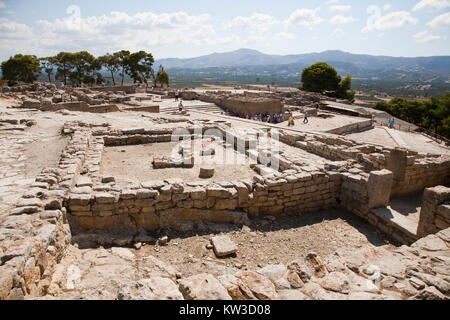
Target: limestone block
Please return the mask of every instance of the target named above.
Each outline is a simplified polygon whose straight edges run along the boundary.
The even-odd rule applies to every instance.
[[[213,246],[214,250],[215,253],[217,257],[225,257],[236,253],[237,251],[237,245],[228,237],[230,236],[216,236],[211,239],[211,242]]]
[[[137,191],[135,190],[122,190],[121,194],[120,195],[120,199],[123,200],[128,200],[135,199],[137,195]],[[145,192],[147,192],[146,190]]]
[[[142,280],[124,285],[119,289],[117,298],[120,300],[184,300],[182,295],[179,291],[176,284],[171,280],[167,278],[154,277],[154,278]]]
[[[237,276],[240,289],[244,292],[248,292],[251,296],[247,298],[257,297],[260,300],[276,300],[277,298],[276,289],[274,285],[270,280],[263,276],[254,272],[246,271],[238,274]]]
[[[190,300],[232,300],[227,291],[216,278],[211,275],[207,274],[199,274],[180,281],[179,284],[179,288],[185,299]]]
[[[388,206],[390,199],[390,194],[393,182],[394,175],[391,171],[385,170],[380,171],[375,171],[371,172],[368,183],[367,188],[369,200],[369,209]]]
[[[89,194],[70,194],[69,197],[69,201],[70,205],[83,206],[88,205],[90,201],[91,197]]]
[[[196,187],[195,189],[190,191],[190,196],[192,200],[206,200],[207,196],[206,189],[200,187]]]
[[[200,169],[200,173],[199,177],[207,179],[208,178],[212,178],[214,176],[215,170],[213,166],[202,166]]]
[[[95,195],[95,199],[97,203],[104,204],[111,204],[115,202],[116,198],[116,196],[112,194],[106,193],[98,193]]]

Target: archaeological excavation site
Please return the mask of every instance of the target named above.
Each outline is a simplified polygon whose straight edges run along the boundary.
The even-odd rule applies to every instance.
[[[450,296],[450,154],[448,142],[417,132],[415,125],[404,122],[391,129],[384,125],[391,116],[383,112],[353,105],[329,97],[294,89],[252,90],[217,88],[181,89],[182,109],[175,97],[175,89],[140,88],[135,86],[59,88],[49,82],[0,88],[0,300],[448,300]],[[278,123],[258,122],[257,114],[278,115]],[[309,115],[309,123],[304,123],[304,114]]]

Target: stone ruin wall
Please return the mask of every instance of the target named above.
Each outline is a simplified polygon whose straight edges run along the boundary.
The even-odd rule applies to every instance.
[[[33,297],[46,295],[55,266],[59,262],[72,238],[92,230],[130,232],[134,235],[143,230],[172,227],[181,231],[200,221],[212,221],[245,224],[249,217],[268,214],[273,215],[305,213],[335,207],[339,205],[365,219],[400,242],[410,244],[417,239],[374,215],[369,209],[388,204],[388,193],[376,191],[391,185],[395,188],[395,174],[387,170],[366,172],[361,164],[349,157],[347,161],[329,162],[323,171],[306,172],[297,167],[277,176],[263,176],[256,174],[253,181],[240,181],[209,184],[184,183],[176,179],[162,181],[142,182],[135,188],[124,190],[115,187],[113,177],[100,177],[99,168],[104,144],[117,145],[138,144],[159,141],[168,141],[171,130],[148,132],[137,130],[112,130],[106,126],[94,126],[79,122],[64,125],[63,134],[70,134],[72,138],[62,154],[58,167],[44,169],[29,190],[0,225],[0,299],[13,298],[21,292]],[[449,221],[448,188],[438,192],[432,189],[426,190],[424,198],[424,214],[419,226],[419,235],[437,232],[447,226]],[[344,155],[354,143],[341,138],[333,138],[329,151],[311,142],[305,142],[309,137],[282,135],[280,140],[300,142],[298,146],[323,154],[327,152]],[[448,158],[417,156],[413,163],[410,159],[406,172],[416,172],[415,167],[431,166],[448,176]],[[359,160],[378,159],[380,169],[385,163],[380,158],[387,153],[377,147],[361,146],[348,152]],[[104,240],[102,244],[122,245],[129,242],[117,236]],[[87,173],[91,183],[79,179]],[[256,170],[262,172],[264,166],[255,166]],[[361,155],[362,150],[375,152]],[[101,241],[94,234],[92,241]],[[329,139],[322,136],[317,140]],[[75,187],[81,181],[81,186]]]
[[[337,205],[338,186],[335,182],[336,176],[331,177],[323,172],[306,173],[302,171],[291,170],[284,175],[277,178],[267,179],[257,175],[253,181],[244,181],[224,182],[216,184],[194,183],[184,183],[176,179],[164,181],[141,182],[133,188],[122,190],[113,187],[99,175],[99,166],[104,146],[113,146],[171,141],[171,130],[146,131],[142,130],[128,130],[108,132],[99,128],[93,135],[90,141],[90,151],[87,155],[85,166],[89,177],[85,183],[77,183],[79,187],[73,189],[66,200],[72,223],[84,230],[113,230],[119,232],[135,233],[141,229],[150,231],[167,227],[176,227],[179,222],[204,220],[218,222],[242,223],[250,217],[257,216],[261,213],[274,215],[316,211]],[[203,127],[204,132],[215,127]],[[263,166],[256,166],[255,170],[262,170]],[[234,135],[234,140],[239,139]],[[191,128],[191,134],[195,129]]]
[[[96,129],[91,140],[92,158],[89,152],[87,158],[89,180],[88,185],[71,190],[66,202],[73,225],[83,230],[108,230],[120,232],[136,233],[140,230],[153,230],[169,227],[183,229],[183,224],[203,220],[235,223],[261,214],[270,215],[290,214],[312,212],[340,205],[368,221],[402,243],[411,243],[418,239],[414,235],[373,214],[371,209],[388,205],[391,194],[385,190],[395,190],[396,183],[393,172],[382,170],[383,164],[365,166],[350,158],[361,158],[362,152],[389,155],[388,150],[373,146],[363,145],[347,147],[353,143],[341,138],[332,138],[344,146],[347,161],[331,162],[324,171],[308,172],[289,163],[284,159],[280,159],[283,170],[288,170],[279,176],[268,176],[255,174],[253,181],[220,182],[216,184],[194,183],[184,183],[176,179],[170,179],[166,181],[141,182],[126,190],[117,189],[108,182],[103,183],[98,171],[104,145],[113,146],[171,141],[171,130],[150,131],[130,130],[112,132],[107,129]],[[435,161],[434,165],[439,172],[448,174],[448,159],[427,158],[427,161]],[[299,138],[281,134],[281,140],[287,142]],[[264,166],[257,164],[254,168],[257,173],[262,173]],[[441,182],[448,177],[444,175],[439,178]],[[315,152],[324,155],[324,149],[319,152]],[[195,128],[189,128],[192,134]]]
[[[103,92],[124,92],[128,94],[135,94],[136,92],[136,88],[133,86],[115,86],[111,87],[92,87],[91,90]]]
[[[108,92],[102,92],[96,91],[90,88],[74,88],[58,89],[54,84],[46,83],[36,83],[32,85],[26,85],[14,87],[3,87],[1,93],[4,98],[13,98],[22,101],[22,105],[16,107],[27,109],[36,109],[47,112],[53,112],[65,109],[71,111],[98,113],[118,112],[120,110],[117,104],[132,104],[131,97],[127,96],[126,91],[117,91],[124,88],[118,87],[108,88],[114,90],[104,90]],[[153,108],[151,111],[154,112]]]
[[[223,108],[227,109],[235,114],[240,115],[244,113],[253,115],[266,112],[270,114],[280,113],[284,113],[284,105],[279,98],[269,96],[265,97],[246,94],[242,95],[233,95],[227,93],[218,91],[220,92],[207,92],[204,94],[200,94],[193,92],[182,92],[181,97],[186,100],[199,100],[205,102],[213,103]]]
[[[89,148],[88,141],[91,133],[89,128],[79,128],[76,132],[65,131],[64,134],[72,134],[72,138],[62,154],[57,168],[46,168],[36,177],[35,182],[0,225],[0,300],[11,299],[25,295],[35,297],[46,295],[55,267],[63,257],[66,247],[71,241],[71,232],[67,217],[67,212],[63,204],[65,198],[81,168]]]
[[[280,134],[280,140],[291,145],[333,161],[341,161],[356,160],[363,166],[365,172],[387,169],[394,173],[394,180],[391,193],[391,197],[395,197],[422,192],[426,188],[438,185],[450,185],[450,159],[439,155],[423,154],[412,151],[399,148],[393,148],[381,147],[368,144],[360,144],[348,139],[326,135],[314,135],[308,134],[286,135]]]
[[[450,227],[450,189],[443,186],[437,186],[439,187],[429,188],[425,190],[423,198],[423,204],[420,216],[418,231],[418,237],[424,237],[439,232],[440,230],[444,230]]]

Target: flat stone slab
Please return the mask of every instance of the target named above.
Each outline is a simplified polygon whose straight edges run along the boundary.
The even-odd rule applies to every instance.
[[[412,220],[397,212],[391,208],[378,208],[376,209],[372,209],[373,214],[374,213],[385,220],[387,220],[394,224],[398,225],[401,228],[407,231],[412,235],[415,236],[417,235],[418,223]]]
[[[92,180],[88,177],[84,176],[81,176],[78,178],[77,187],[81,188],[82,187],[92,187],[93,185],[93,184]]]
[[[224,257],[229,256],[236,253],[238,248],[236,244],[227,236],[215,236],[217,237],[213,237],[211,241],[214,248],[215,253],[217,257]]]

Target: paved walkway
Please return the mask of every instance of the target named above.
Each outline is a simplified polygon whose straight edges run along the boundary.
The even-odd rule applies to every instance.
[[[408,145],[403,139],[398,132],[394,129],[383,127],[386,131],[396,143],[399,147],[406,148],[407,150],[408,146]]]

